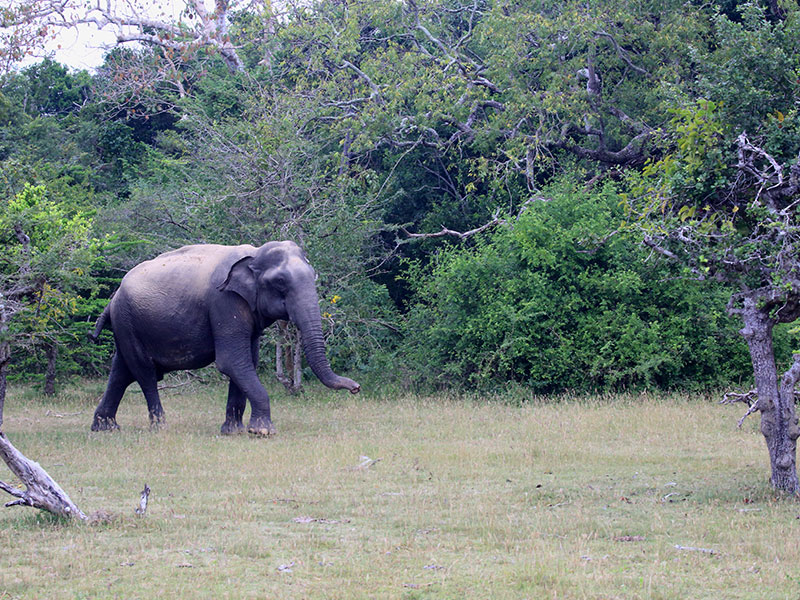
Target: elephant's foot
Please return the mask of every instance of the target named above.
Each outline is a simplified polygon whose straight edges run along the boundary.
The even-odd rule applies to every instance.
[[[162,429],[166,429],[167,424],[166,419],[162,416],[158,418],[150,418],[150,431],[156,432]]]
[[[260,437],[267,437],[275,435],[277,432],[270,419],[261,417],[262,418],[251,418],[248,427],[248,432]]]
[[[222,435],[234,435],[241,434],[245,432],[245,427],[241,421],[235,422],[225,421],[221,427],[220,431]]]
[[[115,417],[103,417],[95,414],[91,427],[91,431],[112,431],[119,430],[120,428],[115,419]]]

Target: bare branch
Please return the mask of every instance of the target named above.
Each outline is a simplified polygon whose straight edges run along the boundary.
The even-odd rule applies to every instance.
[[[675,545],[675,548],[679,550],[686,551],[697,552],[709,554],[717,554],[717,552],[713,549],[698,547],[685,546],[679,545]]]
[[[448,236],[455,237],[462,240],[485,231],[496,226],[509,224],[509,220],[499,217],[499,209],[492,216],[491,220],[481,226],[465,232],[461,232],[455,231],[443,226],[440,231],[433,233],[412,233],[402,226],[400,229],[410,239],[417,239],[438,238]],[[540,196],[534,196],[525,201],[520,207],[517,214],[517,218],[526,210],[528,206],[537,201],[547,202],[551,199]]]
[[[724,394],[723,399],[718,403],[728,405],[733,404],[738,402],[742,402],[751,405],[757,401],[757,392],[754,388],[746,392],[735,392],[731,391]]]
[[[487,230],[498,225],[508,223],[505,219],[499,218],[496,213],[491,220],[483,225],[474,229],[464,232],[459,232],[443,227],[439,232],[431,233],[412,233],[401,227],[401,231],[410,238],[415,239],[419,239],[436,238],[448,236],[452,236],[462,240]]]
[[[737,424],[737,428],[741,428],[746,418],[758,410],[758,398],[756,389],[752,389],[744,393],[736,392],[726,392],[719,403],[727,405],[733,404],[738,402],[742,402],[748,404],[748,409],[744,415],[739,420]]]
[[[612,43],[619,58],[624,61],[626,65],[637,73],[650,77],[650,73],[646,70],[634,64],[630,59],[627,52],[622,48],[613,35],[604,31],[595,31],[594,34],[598,37],[603,37],[607,39]]]
[[[565,138],[549,143],[551,147],[563,149],[581,158],[612,165],[625,166],[640,164],[646,159],[646,153],[644,149],[644,144],[653,134],[652,130],[646,130],[632,138],[625,147],[617,151],[608,150],[602,147],[598,148],[587,148],[574,143]],[[574,126],[566,129],[594,135],[601,135],[602,131],[592,131],[582,130]]]
[[[434,36],[427,27],[421,24],[418,19],[416,26],[417,30],[421,31],[429,41],[433,43],[445,56],[448,60],[448,64],[444,67],[446,71],[451,65],[456,65],[461,73],[470,80],[472,84],[484,87],[495,93],[502,92],[498,86],[481,75],[486,68],[469,57],[459,53],[455,50],[446,46],[442,41]],[[467,65],[472,68],[470,70]]]
[[[677,260],[677,255],[673,252],[666,248],[658,244],[654,239],[649,236],[645,235],[642,240],[643,244],[650,248],[656,252],[672,260]]]
[[[243,71],[244,66],[228,36],[228,20],[230,7],[228,0],[216,0],[214,13],[209,13],[201,0],[186,0],[196,18],[191,28],[184,22],[177,23],[168,19],[151,18],[143,7],[127,2],[124,8],[107,0],[83,7],[69,0],[43,0],[34,4],[31,10],[18,12],[12,23],[4,23],[5,26],[28,27],[39,25],[52,28],[69,28],[84,24],[92,25],[100,30],[109,29],[114,31],[118,44],[136,42],[190,52],[202,47],[212,47],[218,50],[231,72]]]
[[[382,99],[380,89],[366,73],[348,60],[344,60],[342,68],[348,68],[355,72],[358,76],[366,82],[371,91],[370,99],[382,104]]]
[[[145,483],[142,491],[140,494],[140,499],[139,506],[135,509],[135,513],[143,518],[146,514],[149,496],[151,491],[150,487]]]

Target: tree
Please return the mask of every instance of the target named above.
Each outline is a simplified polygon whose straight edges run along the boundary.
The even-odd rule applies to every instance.
[[[39,464],[27,458],[14,447],[0,429],[0,456],[13,472],[27,488],[23,491],[0,480],[0,488],[17,499],[6,503],[6,507],[15,506],[29,506],[50,512],[61,517],[83,521],[88,521],[87,517]]]
[[[4,205],[0,211],[0,234],[7,252],[0,260],[0,457],[27,487],[24,491],[0,481],[0,488],[16,498],[5,506],[26,505],[49,511],[61,516],[83,520],[87,518],[55,481],[36,463],[28,459],[17,450],[2,432],[3,414],[7,382],[7,368],[12,355],[12,349],[21,341],[19,319],[33,314],[36,320],[48,320],[43,303],[59,287],[69,289],[80,279],[88,257],[83,251],[89,247],[87,236],[90,223],[81,215],[67,215],[57,204],[46,201],[44,187],[26,186],[24,190]]]
[[[800,94],[795,81],[800,63],[800,12],[785,10],[785,19],[772,19],[764,9],[752,4],[744,6],[740,23],[717,15],[714,29],[720,43],[701,70],[700,87],[710,95],[674,110],[665,141],[663,158],[650,162],[640,174],[631,175],[630,217],[643,233],[644,243],[657,252],[684,265],[688,273],[700,280],[726,282],[734,287],[727,311],[743,320],[741,332],[749,348],[756,389],[727,397],[753,402],[747,414],[758,410],[771,462],[771,484],[777,489],[800,494],[796,465],[796,440],[800,435],[795,408],[795,386],[800,377],[800,354],[795,353],[790,366],[781,376],[773,347],[773,330],[777,324],[795,321],[800,315],[800,212],[800,120],[797,109]],[[724,102],[735,95],[736,102]]]
[[[78,288],[89,289],[92,284],[90,268],[95,255],[92,241],[89,236],[91,221],[84,213],[70,211],[64,206],[48,198],[44,187],[26,185],[22,191],[0,207],[0,236],[6,250],[0,260],[0,425],[6,389],[7,370],[14,348],[22,345],[44,341],[51,346],[57,343],[56,333],[64,316],[74,305],[74,293]]]

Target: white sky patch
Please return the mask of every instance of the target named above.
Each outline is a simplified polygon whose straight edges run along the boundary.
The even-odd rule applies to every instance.
[[[61,30],[55,38],[47,43],[44,50],[45,56],[50,56],[58,62],[76,70],[93,70],[102,64],[106,53],[113,48],[116,42],[116,36],[111,30],[99,30],[93,25],[85,24]],[[40,58],[32,57],[22,64],[32,64],[40,61]]]
[[[93,24],[81,24],[73,26],[58,28],[53,39],[47,41],[43,49],[33,56],[26,59],[19,65],[22,67],[40,62],[43,56],[48,56],[60,63],[77,70],[83,69],[92,70],[102,65],[106,53],[116,46],[116,28],[110,25],[100,30]],[[116,14],[122,16],[134,14],[138,16],[164,22],[178,22],[187,4],[182,0],[111,0],[112,11]],[[213,12],[215,8],[214,0],[203,0],[208,12]],[[67,18],[78,15],[81,9],[76,7]],[[128,42],[126,46],[134,45]]]

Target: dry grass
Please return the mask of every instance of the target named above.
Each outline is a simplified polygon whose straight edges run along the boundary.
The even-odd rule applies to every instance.
[[[0,509],[0,598],[606,598],[787,598],[800,596],[800,505],[791,499],[775,498],[767,486],[767,456],[754,419],[737,431],[737,412],[700,398],[642,396],[523,404],[441,398],[348,396],[316,388],[301,398],[275,397],[272,408],[279,435],[272,439],[217,436],[224,410],[225,389],[217,386],[169,391],[163,397],[170,427],[150,433],[142,396],[129,393],[120,410],[121,433],[92,434],[87,429],[101,384],[91,383],[44,404],[31,390],[10,395],[6,405],[6,434],[24,454],[40,462],[86,513],[103,510],[111,514],[93,525],[66,524],[27,508]],[[153,490],[146,517],[139,518],[132,512],[145,481]],[[359,468],[363,455],[378,461]]]

